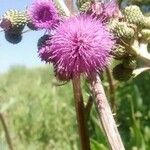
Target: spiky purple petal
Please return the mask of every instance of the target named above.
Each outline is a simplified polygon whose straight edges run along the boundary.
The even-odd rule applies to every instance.
[[[106,21],[113,17],[114,19],[114,17],[116,18],[120,18],[122,17],[121,13],[119,9],[118,2],[117,4],[116,0],[110,0],[112,1],[98,2],[93,2],[92,1],[91,6],[87,12],[87,14],[89,14],[93,16],[94,17],[96,17],[104,21]]]
[[[110,0],[112,1],[105,2],[103,8],[104,11],[103,12],[105,17],[108,18],[115,17],[119,18],[122,17],[121,13],[119,9],[119,6],[116,0]]]
[[[56,32],[52,39],[51,43],[52,43],[50,56],[51,60],[51,61],[54,65],[56,74],[58,74],[63,77],[64,76],[67,80],[67,78],[71,79],[73,75],[78,74],[83,74],[81,73],[89,74],[93,72],[101,71],[107,66],[110,56],[109,54],[114,44],[113,36],[109,32],[106,27],[106,26],[102,24],[102,22],[92,18],[91,16],[81,15],[83,16],[78,16],[72,17],[60,24],[56,30]]]

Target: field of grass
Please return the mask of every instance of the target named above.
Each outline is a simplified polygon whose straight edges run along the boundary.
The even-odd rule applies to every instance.
[[[71,83],[68,83],[62,86],[55,86],[56,81],[52,72],[48,67],[31,69],[27,69],[24,67],[13,67],[10,71],[4,74],[0,75],[0,112],[2,113],[9,130],[14,150],[79,150],[79,143],[73,96]],[[124,143],[127,150],[150,150],[150,77],[150,73],[144,73],[135,79],[125,83],[120,83],[116,91],[116,103],[117,111],[115,117]],[[108,150],[108,146],[104,135],[94,106],[93,106],[88,123],[92,150]],[[3,128],[0,121],[0,150],[7,150],[8,148]],[[109,93],[107,80],[103,81],[108,94]],[[87,93],[85,93],[86,98]]]

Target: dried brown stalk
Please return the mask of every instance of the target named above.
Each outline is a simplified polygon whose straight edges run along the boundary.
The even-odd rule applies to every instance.
[[[103,128],[105,132],[111,149],[114,150],[125,150],[124,146],[121,139],[120,135],[118,131],[117,126],[113,117],[113,115],[108,102],[106,96],[100,79],[98,75],[93,75],[90,79],[91,87],[94,95],[96,99],[96,106],[98,110],[99,114],[99,117],[101,121]]]

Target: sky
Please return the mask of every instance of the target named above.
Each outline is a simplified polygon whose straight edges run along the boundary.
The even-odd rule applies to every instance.
[[[15,45],[10,43],[5,40],[5,37],[3,32],[0,32],[0,73],[5,72],[12,66],[19,65],[24,65],[28,67],[35,67],[40,65],[44,65],[44,62],[41,62],[37,52],[37,42],[39,38],[43,35],[44,31],[33,31],[23,34],[23,38],[21,42],[19,44],[15,44]],[[34,1],[32,0],[0,0],[1,4],[0,5],[0,19],[4,13],[8,10],[10,9],[25,10],[26,6],[31,4]],[[1,27],[0,29],[1,31]]]

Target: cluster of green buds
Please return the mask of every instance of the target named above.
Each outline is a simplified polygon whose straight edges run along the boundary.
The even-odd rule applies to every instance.
[[[21,11],[15,10],[15,9],[13,10],[8,10],[3,16],[0,23],[0,27],[4,30],[6,40],[10,42],[15,44],[21,41],[22,37],[22,32],[27,22],[27,20],[26,13]]]
[[[130,5],[130,6],[125,7],[123,11],[122,12],[123,17],[120,19],[114,18],[116,19],[111,19],[109,23],[108,24],[110,31],[115,35],[117,42],[117,43],[112,53],[114,59],[118,60],[119,64],[118,64],[114,67],[113,72],[114,78],[121,81],[125,81],[131,78],[132,77],[136,76],[136,71],[135,71],[139,66],[141,59],[145,61],[150,62],[150,55],[148,51],[148,43],[150,43],[150,17],[146,16],[144,16],[142,12],[138,6],[134,5]]]

